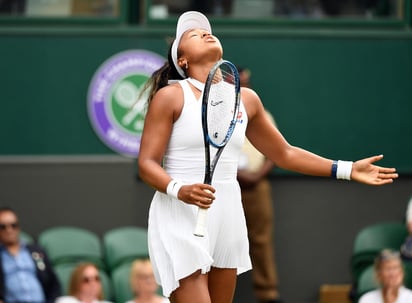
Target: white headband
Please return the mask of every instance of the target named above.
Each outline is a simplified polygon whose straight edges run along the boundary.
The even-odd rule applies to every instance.
[[[195,11],[189,11],[182,14],[179,18],[177,24],[176,33],[176,37],[172,45],[171,52],[171,56],[175,67],[179,74],[184,78],[186,78],[185,72],[178,64],[178,57],[177,52],[178,48],[181,38],[186,31],[193,29],[202,29],[206,30],[210,33],[212,32],[210,24],[206,16],[199,12]]]

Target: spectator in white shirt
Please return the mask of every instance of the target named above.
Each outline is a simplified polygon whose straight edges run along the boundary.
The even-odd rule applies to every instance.
[[[399,252],[386,249],[379,254],[375,260],[375,269],[376,277],[379,283],[380,288],[366,293],[360,298],[359,303],[412,303],[412,290],[408,289],[403,285],[404,275],[404,270]]]

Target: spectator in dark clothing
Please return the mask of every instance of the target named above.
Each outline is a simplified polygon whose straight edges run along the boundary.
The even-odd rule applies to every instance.
[[[43,249],[36,245],[32,244],[27,244],[20,240],[20,227],[17,215],[11,208],[0,208],[0,302],[5,302],[10,303],[17,302],[38,303],[40,302],[53,303],[57,297],[61,295],[61,288],[58,279],[46,254]]]

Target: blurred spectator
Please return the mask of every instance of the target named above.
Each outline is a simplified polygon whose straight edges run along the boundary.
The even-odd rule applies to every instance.
[[[252,1],[248,0],[215,0],[211,1],[201,0],[153,0],[149,9],[151,17],[155,18],[166,18],[171,15],[180,14],[188,10],[195,10],[211,16],[229,16],[235,18],[252,18],[271,17],[276,16],[292,18],[313,18],[336,17],[356,17],[360,18],[381,17],[391,16],[396,17],[399,15],[398,11],[402,6],[401,0],[256,0]]]
[[[275,15],[280,16],[301,17],[305,17],[320,16],[322,10],[320,4],[318,0],[274,0],[274,11]]]
[[[411,236],[412,234],[412,195],[409,200],[406,212],[406,222],[408,231]]]
[[[242,201],[248,230],[248,234],[252,264],[252,276],[255,295],[259,303],[280,302],[279,297],[278,282],[276,264],[274,257],[273,230],[273,205],[270,181],[266,178],[274,166],[273,162],[265,158],[246,138],[239,161],[239,166],[237,178],[241,188]],[[250,82],[251,72],[247,69],[240,67],[238,68],[241,87],[250,87]],[[269,112],[267,112],[268,118],[275,124],[273,119]]]
[[[412,303],[412,291],[403,286],[404,275],[404,271],[399,252],[385,249],[376,257],[374,266],[376,277],[381,288],[366,293],[359,299],[359,303]]]
[[[336,17],[348,17],[359,16],[363,17],[384,16],[396,16],[399,4],[399,0],[317,0],[274,0],[275,15],[283,15],[293,17],[313,17],[317,18],[325,16]]]
[[[403,258],[410,260],[412,260],[412,197],[411,197],[408,203],[406,214],[406,226],[408,230],[409,234],[404,243],[401,247],[401,253]]]
[[[180,14],[183,12],[191,9],[191,4],[193,0],[152,0],[151,2],[149,15],[150,14],[153,18],[166,18],[170,15],[176,14]],[[153,17],[154,10],[155,11],[159,11],[160,9],[161,13],[155,13]]]
[[[103,290],[100,277],[98,268],[92,263],[81,263],[74,269],[71,275],[69,283],[69,291],[68,289],[69,296],[64,296],[57,299],[55,303],[80,303],[78,302],[87,303],[111,303],[107,301],[103,301]]]
[[[217,16],[224,15],[228,15],[232,13],[232,8],[233,0],[185,0],[153,0],[151,4],[151,10],[155,9],[160,9],[160,6],[166,12],[162,14],[162,16],[156,18],[164,18],[168,16],[168,14],[180,14],[186,11],[191,10],[198,11],[208,15],[213,15]]]
[[[0,208],[0,301],[5,302],[45,302],[50,303],[54,302],[57,297],[61,295],[61,288],[50,262],[44,250],[36,245],[23,243],[20,239],[20,227],[18,218],[16,213],[10,208]]]
[[[211,14],[219,16],[220,15],[228,15],[231,13],[232,9],[233,0],[211,0],[213,1],[207,0],[192,0],[191,9],[192,10],[199,11],[203,13],[204,14]]]
[[[0,0],[0,15],[16,15],[23,14],[25,10],[26,0]]]
[[[169,303],[168,299],[157,294],[159,287],[155,280],[153,269],[151,263],[149,259],[142,260],[137,260],[132,263],[130,275],[130,284],[132,291],[134,295],[134,299],[125,303]]]

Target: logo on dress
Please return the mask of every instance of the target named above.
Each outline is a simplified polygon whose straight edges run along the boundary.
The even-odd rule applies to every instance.
[[[211,104],[212,106],[216,106],[224,102],[222,101],[224,100],[216,101],[215,101],[211,100]]]

